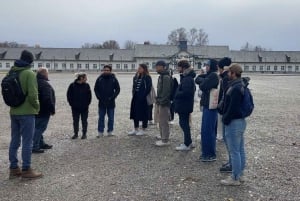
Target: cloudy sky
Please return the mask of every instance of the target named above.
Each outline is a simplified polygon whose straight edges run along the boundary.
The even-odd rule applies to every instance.
[[[38,44],[44,47],[79,47],[86,42],[95,43],[101,43],[106,40],[113,39],[118,41],[122,47],[126,39],[141,43],[147,40],[160,44],[167,42],[167,37],[171,30],[181,27],[190,28],[202,28],[208,33],[210,45],[229,45],[230,49],[238,49],[248,41],[251,45],[258,45],[275,50],[300,50],[300,0],[205,0],[105,0],[4,0],[0,0],[1,5],[0,14],[0,41],[14,41],[31,45]]]

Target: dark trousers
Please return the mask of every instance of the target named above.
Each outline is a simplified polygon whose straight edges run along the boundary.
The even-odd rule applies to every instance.
[[[184,144],[187,146],[189,146],[192,142],[190,129],[189,120],[189,115],[191,114],[187,113],[180,113],[178,114],[179,116],[179,124],[182,130],[183,130],[184,136]]]
[[[45,143],[43,139],[43,134],[44,132],[47,128],[50,117],[51,116],[47,116],[43,117],[36,117],[35,120],[35,130],[33,138],[33,150],[40,150],[38,149],[42,148],[40,147],[45,145]]]
[[[74,134],[77,135],[78,135],[79,129],[79,120],[81,117],[82,127],[82,131],[83,135],[86,135],[87,131],[88,123],[87,121],[88,117],[88,110],[80,111],[79,111],[72,109],[73,124]]]
[[[149,110],[148,108],[149,114],[148,112],[149,116],[148,114],[148,120],[151,121],[153,120],[153,104],[151,105],[149,105]]]
[[[201,139],[202,157],[216,157],[216,134],[215,130],[217,118],[217,110],[211,110],[205,107],[203,109],[202,121],[201,128]]]
[[[145,129],[148,127],[148,120],[143,120],[142,123],[142,128]],[[139,120],[134,119],[134,128],[139,128]]]
[[[170,108],[170,121],[173,121],[174,119],[175,111],[175,107],[174,102],[172,102]]]

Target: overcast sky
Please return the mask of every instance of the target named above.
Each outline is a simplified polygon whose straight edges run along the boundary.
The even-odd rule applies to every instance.
[[[167,37],[171,30],[181,27],[190,28],[202,28],[208,33],[210,45],[229,45],[230,49],[238,49],[248,41],[251,45],[258,45],[275,50],[300,50],[300,0],[200,0],[83,0],[0,0],[0,41],[14,41],[31,45],[38,44],[44,47],[79,47],[86,42],[95,43],[101,43],[106,40],[113,39],[118,41],[122,47],[126,40],[132,40],[138,43],[142,43],[147,40],[160,44],[167,42]]]

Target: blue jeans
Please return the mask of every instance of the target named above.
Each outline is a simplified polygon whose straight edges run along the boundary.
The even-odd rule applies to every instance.
[[[113,131],[114,121],[114,108],[99,108],[99,112],[98,127],[98,132],[104,133],[102,132],[104,132],[105,124],[105,116],[107,113],[108,118],[108,122],[107,126],[108,126],[107,132],[111,132]]]
[[[228,163],[231,167],[231,160],[230,156],[229,149],[226,138],[225,133],[225,125],[222,121],[223,138],[224,144],[225,144],[228,155]]]
[[[183,130],[184,136],[184,143],[186,146],[190,146],[191,142],[192,143],[190,127],[189,122],[189,118],[190,114],[188,113],[179,113],[179,124],[182,130]]]
[[[23,170],[27,170],[31,165],[31,160],[33,137],[35,125],[35,115],[11,115],[11,140],[9,149],[9,153],[10,169],[14,169],[18,167],[18,160],[17,156],[18,150],[22,140],[22,168]]]
[[[35,130],[33,140],[33,150],[38,150],[41,148],[39,147],[44,145],[43,134],[44,132],[47,128],[48,123],[50,118],[50,116],[45,116],[47,117],[36,117],[35,122]]]
[[[205,107],[203,107],[203,111],[201,129],[201,146],[202,152],[201,156],[204,158],[212,157],[216,157],[216,135],[215,130],[217,123],[217,109],[211,110]]]
[[[243,172],[245,168],[246,159],[244,145],[244,132],[246,128],[246,123],[245,119],[236,119],[231,121],[229,125],[225,125],[225,133],[226,141],[229,151],[232,167],[232,178],[236,180],[238,180],[241,175],[243,175]]]

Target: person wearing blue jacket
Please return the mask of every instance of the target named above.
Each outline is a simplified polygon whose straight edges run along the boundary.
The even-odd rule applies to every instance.
[[[179,116],[179,124],[184,134],[184,143],[179,145],[176,149],[178,151],[189,151],[192,147],[191,131],[190,130],[189,119],[190,115],[193,111],[194,101],[195,85],[194,78],[196,74],[190,64],[187,60],[182,60],[178,62],[178,70],[181,75],[180,83],[176,91],[174,99],[175,111]]]

